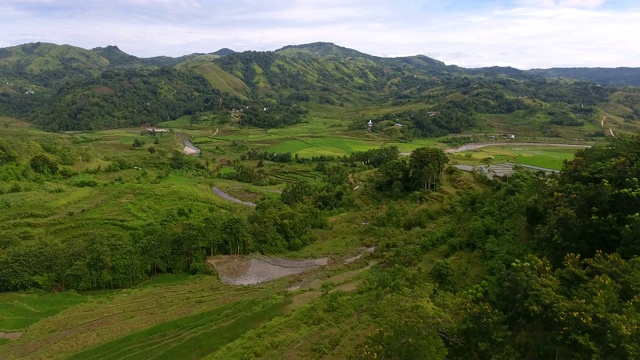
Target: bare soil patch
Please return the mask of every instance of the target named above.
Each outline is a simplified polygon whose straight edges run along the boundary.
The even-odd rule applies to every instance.
[[[2,338],[14,340],[20,338],[23,334],[23,332],[12,332],[8,333],[4,332],[0,332],[0,338]]]
[[[223,282],[232,285],[253,285],[290,275],[297,274],[314,270],[329,263],[329,258],[325,258],[306,260],[294,260],[278,258],[253,258],[241,256],[221,256],[209,260],[209,263],[214,266]]]
[[[232,196],[218,188],[218,187],[214,186],[213,188],[212,186],[212,191],[217,195],[228,201],[234,202],[237,203],[248,206],[255,207],[256,205],[255,203],[247,201],[244,201]]]

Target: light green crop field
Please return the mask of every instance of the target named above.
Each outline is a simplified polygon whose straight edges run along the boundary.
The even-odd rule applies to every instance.
[[[289,301],[279,298],[269,300],[249,298],[225,305],[215,309],[160,324],[76,354],[68,359],[147,359],[159,356],[164,358],[187,359],[199,359],[218,350],[225,345],[235,340],[246,332],[279,315],[283,314]]]
[[[569,147],[521,146],[523,145],[515,145],[513,146],[489,146],[477,150],[453,154],[451,158],[458,162],[466,162],[476,163],[485,158],[491,158],[494,164],[509,162],[517,164],[521,164],[541,167],[558,170],[562,168],[564,161],[572,160],[577,149]]]
[[[20,331],[44,319],[54,315],[70,307],[89,301],[92,296],[84,296],[72,291],[67,292],[57,293],[36,292],[28,293],[0,293],[0,327],[0,331],[9,332]]]
[[[271,293],[271,286],[233,287],[223,284],[214,276],[198,276],[182,277],[178,281],[170,276],[165,282],[161,276],[158,280],[131,289],[103,292],[91,295],[82,295],[72,292],[30,295],[6,294],[0,303],[1,314],[10,313],[21,317],[10,330],[21,330],[28,326],[28,330],[17,340],[8,342],[0,348],[1,358],[25,357],[46,359],[65,358],[85,350],[105,358],[114,347],[108,342],[120,339],[117,344],[133,348],[150,340],[140,334],[154,334],[161,339],[165,337],[164,350],[176,351],[181,348],[184,355],[185,347],[173,348],[177,345],[194,341],[201,343],[206,338],[163,333],[163,329],[175,327],[175,331],[190,331],[186,334],[196,335],[205,330],[228,336],[233,331],[242,332],[279,313],[283,299],[275,298],[265,301]],[[236,314],[228,321],[201,324],[201,320],[208,314],[210,320],[221,314]],[[90,350],[100,344],[106,344],[95,350]],[[138,358],[148,358],[144,353]],[[117,354],[112,358],[124,358]],[[137,333],[146,329],[144,333]]]

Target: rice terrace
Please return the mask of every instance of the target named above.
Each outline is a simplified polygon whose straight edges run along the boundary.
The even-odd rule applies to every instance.
[[[640,90],[635,83],[610,84],[597,74],[624,72],[629,83],[634,79],[632,70],[569,72],[547,72],[498,67],[467,69],[423,56],[381,58],[329,43],[288,46],[274,51],[220,52],[173,57],[137,58],[114,46],[90,49],[35,42],[0,49],[0,359],[631,359],[640,357],[640,312],[636,304],[640,287],[640,208],[637,198],[640,188]]]

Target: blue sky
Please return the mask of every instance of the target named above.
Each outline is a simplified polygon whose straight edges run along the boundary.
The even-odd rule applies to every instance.
[[[205,53],[227,47],[237,51],[254,50],[274,50],[283,46],[321,41],[330,42],[370,54],[387,57],[423,54],[451,64],[467,67],[494,66],[511,66],[523,69],[555,67],[640,67],[640,49],[637,38],[640,33],[640,4],[635,0],[371,0],[112,0],[0,0],[0,47],[40,41],[91,48],[99,46],[116,45],[129,54],[144,57],[163,55],[178,56],[196,52]]]

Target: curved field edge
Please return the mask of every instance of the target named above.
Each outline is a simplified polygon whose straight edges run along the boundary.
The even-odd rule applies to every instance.
[[[55,315],[45,318],[26,328],[23,336],[4,345],[0,351],[0,358],[24,358],[43,359],[66,358],[77,353],[158,325],[221,307],[240,301],[251,301],[257,298],[264,300],[273,291],[270,286],[232,287],[221,284],[216,277],[199,275],[184,279],[178,283],[172,282],[165,284],[153,281],[147,286],[123,290],[102,292],[91,296],[89,301],[70,307]],[[46,302],[46,295],[38,301]]]
[[[24,293],[4,293],[0,294],[0,327],[0,332],[13,332],[25,329],[41,320],[54,315],[70,307],[89,301],[92,297],[79,294],[73,291],[51,294],[42,292]]]
[[[276,297],[265,301],[256,299],[242,300],[226,305],[214,310],[190,316],[164,323],[74,355],[69,359],[147,359],[159,356],[163,358],[198,359],[214,352],[223,346],[233,341],[249,330],[255,328],[275,317],[284,314],[290,301]]]

